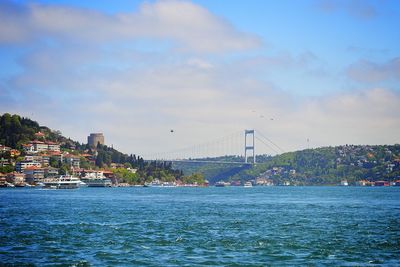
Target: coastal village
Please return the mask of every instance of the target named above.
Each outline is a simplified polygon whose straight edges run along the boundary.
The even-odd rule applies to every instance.
[[[4,145],[0,145],[0,167],[9,167],[13,170],[7,173],[0,173],[0,187],[21,187],[42,185],[44,181],[63,175],[71,174],[82,179],[102,179],[107,182],[98,186],[134,186],[119,179],[117,169],[124,169],[128,172],[135,174],[138,170],[127,165],[112,162],[105,168],[83,168],[81,162],[90,163],[85,166],[96,166],[96,159],[98,155],[96,148],[99,145],[104,145],[104,137],[102,133],[93,133],[88,136],[87,150],[82,151],[76,150],[74,146],[69,144],[69,149],[62,149],[64,144],[46,140],[46,135],[40,131],[34,134],[35,139],[23,144],[21,150],[15,149]],[[222,181],[216,183],[215,185],[220,187],[227,186],[269,186],[280,185],[284,186],[297,185],[292,178],[296,177],[296,170],[287,167],[275,166],[263,172],[256,178],[247,182],[235,181],[228,182]],[[355,155],[362,150],[373,150],[367,146],[361,147],[343,146],[338,148],[338,156],[336,159],[336,164],[340,164],[347,160],[351,159],[350,166],[365,166],[373,167],[377,162],[374,158],[371,153],[367,153],[367,157]],[[179,181],[164,182],[156,178],[140,186],[208,186],[207,182],[203,184],[186,184]],[[353,185],[364,186],[400,186],[400,180],[391,181],[379,180],[380,181],[359,180]],[[400,168],[400,158],[385,161],[385,171],[389,172]],[[284,182],[279,184],[274,181],[274,177],[285,177]],[[347,180],[342,180],[340,186],[348,186],[349,184]],[[390,156],[392,152],[387,149],[383,152]]]
[[[112,162],[104,168],[100,168],[96,166],[96,160],[98,156],[97,146],[104,146],[104,137],[102,133],[93,133],[88,136],[87,149],[83,151],[75,149],[74,145],[68,144],[68,149],[63,148],[66,144],[49,141],[46,140],[46,135],[40,131],[34,134],[35,139],[22,145],[22,150],[15,149],[0,144],[0,167],[8,167],[14,171],[6,173],[0,173],[0,187],[24,187],[41,186],[45,183],[52,180],[56,180],[60,177],[75,177],[86,182],[81,182],[81,184],[99,187],[109,187],[113,186],[117,187],[136,186],[207,186],[207,183],[183,183],[180,181],[170,181],[166,182],[156,178],[143,184],[134,184],[124,182],[118,174],[121,169],[131,174],[136,174],[137,169],[125,164],[116,163]],[[83,168],[82,163],[87,166],[91,166],[88,168]]]
[[[67,166],[67,172],[80,177],[103,176],[111,180],[114,184],[118,184],[112,171],[102,169],[85,169],[80,167],[82,159],[95,164],[96,153],[80,153],[75,151],[73,147],[68,151],[60,149],[62,144],[46,140],[45,134],[40,131],[34,134],[36,139],[22,145],[22,151],[2,145],[0,145],[0,167],[10,166],[15,170],[9,173],[0,173],[0,186],[14,186],[18,187],[29,186],[34,186],[41,183],[47,178],[56,177],[63,174],[67,174],[63,169],[55,167],[61,165],[64,167]],[[91,134],[88,139],[95,148],[93,141],[104,142],[104,138],[101,139],[102,134],[97,134],[95,140]],[[115,164],[111,167],[117,167]]]
[[[0,117],[0,187],[29,187],[50,184],[56,180],[64,179],[66,183],[73,182],[66,179],[77,179],[73,181],[82,185],[101,187],[115,186],[208,186],[209,184],[217,186],[295,186],[310,185],[373,186],[400,186],[400,145],[381,145],[377,146],[363,145],[345,145],[333,147],[324,147],[280,154],[273,157],[266,155],[256,156],[260,159],[252,166],[229,169],[221,169],[219,173],[226,172],[225,176],[218,176],[218,172],[208,176],[206,168],[185,169],[185,165],[178,165],[173,168],[171,162],[147,161],[138,156],[124,154],[105,144],[105,139],[103,133],[91,133],[87,138],[87,143],[79,143],[63,136],[61,132],[52,130],[30,119],[6,113]]]

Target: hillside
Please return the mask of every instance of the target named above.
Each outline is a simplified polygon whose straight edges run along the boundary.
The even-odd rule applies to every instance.
[[[381,180],[392,181],[400,179],[400,144],[394,145],[376,145],[372,146],[368,145],[349,145],[333,147],[326,147],[286,153],[272,157],[257,157],[257,164],[251,167],[210,164],[179,163],[176,166],[183,170],[185,174],[193,172],[202,172],[208,180],[212,183],[219,181],[239,181],[243,182],[260,178],[270,179],[275,184],[280,184],[289,183],[293,185],[325,185],[338,184],[342,180],[346,179],[350,184],[354,184],[360,180],[365,180],[372,181]]]
[[[0,116],[0,173],[9,173],[17,170],[22,172],[26,166],[35,166],[44,169],[45,175],[51,175],[46,172],[56,169],[60,175],[69,172],[74,172],[80,169],[89,169],[111,171],[122,182],[126,182],[134,184],[141,184],[158,179],[162,181],[174,182],[177,180],[192,181],[191,180],[201,181],[203,178],[195,175],[184,177],[181,171],[172,169],[171,163],[161,162],[146,162],[139,156],[132,154],[128,155],[120,152],[113,148],[100,144],[96,147],[91,147],[87,144],[81,144],[63,136],[60,131],[52,130],[45,126],[40,126],[38,122],[16,115],[6,113]],[[40,150],[35,147],[41,146]]]

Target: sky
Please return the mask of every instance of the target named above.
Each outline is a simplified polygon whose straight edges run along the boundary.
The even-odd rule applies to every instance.
[[[2,0],[0,6],[0,113],[8,112],[31,118],[80,142],[85,142],[90,132],[104,132],[106,143],[123,152],[144,155],[169,151],[200,144],[248,129],[255,129],[287,151],[301,150],[306,148],[350,144],[399,144],[400,131],[400,2],[396,0],[307,0],[291,1],[253,0],[243,1],[207,0],[187,1],[179,0],[139,1],[135,0],[91,1],[66,0],[16,1]],[[257,153],[276,154],[267,147],[257,146]]]

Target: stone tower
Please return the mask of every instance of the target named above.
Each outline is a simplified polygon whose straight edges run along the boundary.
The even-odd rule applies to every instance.
[[[92,147],[97,147],[97,144],[100,143],[102,145],[104,145],[104,137],[102,133],[91,133],[88,137],[88,145]]]

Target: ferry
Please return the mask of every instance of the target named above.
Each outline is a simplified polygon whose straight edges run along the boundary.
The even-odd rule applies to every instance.
[[[112,185],[112,181],[108,178],[104,176],[102,172],[94,172],[96,173],[91,173],[86,176],[81,178],[81,181],[85,183],[87,187],[111,187]]]
[[[111,180],[105,177],[100,177],[96,178],[81,178],[82,182],[83,182],[89,187],[111,187],[112,185],[112,184]]]
[[[44,189],[78,189],[82,182],[78,178],[71,175],[63,175],[58,178],[49,178],[44,180],[42,184]]]

